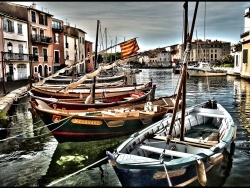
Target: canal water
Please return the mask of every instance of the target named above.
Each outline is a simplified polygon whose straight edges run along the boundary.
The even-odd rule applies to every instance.
[[[23,186],[33,187],[42,186],[47,186],[56,181],[89,166],[99,160],[105,157],[106,150],[111,151],[129,136],[99,141],[87,142],[76,142],[58,143],[51,134],[39,117],[32,116],[29,109],[28,96],[20,99],[18,104],[15,104],[15,114],[9,117],[9,125],[4,129],[0,130],[0,186],[6,186],[10,187]],[[227,109],[232,116],[237,127],[237,137],[233,145],[225,150],[223,161],[210,170],[207,174],[207,186],[250,186],[250,180],[248,176],[250,172],[250,83],[246,80],[229,75],[224,77],[195,78],[190,77],[187,81],[187,106],[191,106],[210,99],[215,99]],[[177,92],[177,84],[180,74],[172,74],[172,69],[143,69],[136,77],[137,83],[143,83],[152,80],[156,87],[155,97],[160,97],[173,94]],[[103,178],[106,174],[98,167],[88,169],[86,174],[80,176],[76,176],[65,180],[65,184],[52,184],[55,186],[72,185],[77,186],[72,181],[79,182],[78,186],[101,186],[114,185],[104,181]],[[188,186],[200,186],[197,180]],[[127,180],[131,182],[137,180]],[[109,181],[115,181],[110,178]]]

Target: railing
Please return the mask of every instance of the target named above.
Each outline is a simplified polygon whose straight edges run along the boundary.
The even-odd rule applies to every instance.
[[[52,24],[52,29],[55,30],[63,32],[61,31],[63,31],[63,27],[60,25],[56,24]]]
[[[5,61],[29,61],[29,54],[14,53],[8,52],[4,52],[4,57]]]
[[[48,37],[39,35],[37,34],[33,34],[32,37],[32,42],[45,43],[49,44],[52,43],[52,37]]]

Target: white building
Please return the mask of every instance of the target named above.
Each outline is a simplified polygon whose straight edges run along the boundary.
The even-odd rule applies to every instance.
[[[172,66],[172,61],[171,63],[172,59],[171,54],[169,51],[163,51],[157,54],[157,62],[159,66]]]
[[[3,77],[3,73],[2,68],[4,71],[6,81],[14,80],[27,79],[30,74],[29,56],[28,35],[28,25],[27,21],[22,20],[0,13],[0,23],[1,27],[0,31],[2,36],[0,40],[1,48],[1,61],[3,61],[1,68],[1,80]]]

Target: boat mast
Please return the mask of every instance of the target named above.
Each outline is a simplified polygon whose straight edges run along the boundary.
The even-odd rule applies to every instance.
[[[98,37],[99,25],[100,21],[98,19],[97,22],[97,28],[96,35],[95,50],[95,59],[94,66],[96,70],[97,59],[97,55],[98,41]],[[94,105],[95,101],[95,90],[96,76],[94,76],[93,81],[92,90],[91,95],[92,93],[92,101],[94,102],[92,102]]]
[[[181,121],[181,131],[180,140],[184,140],[184,132],[185,118],[186,98],[186,86],[187,62],[189,58],[191,46],[192,37],[195,23],[198,7],[199,2],[197,0],[196,3],[195,10],[192,25],[191,30],[189,35],[188,36],[187,29],[187,21],[188,21],[186,17],[188,16],[187,13],[188,1],[186,0],[184,4],[185,14],[185,26],[184,28],[186,31],[184,35],[184,38],[186,35],[186,39],[184,42],[185,49],[183,67],[181,77],[181,78],[178,91],[176,101],[174,108],[173,115],[171,121],[169,132],[167,136],[167,144],[169,144],[171,137],[172,132],[176,116],[176,112],[177,112],[179,106],[179,102],[181,94],[182,92],[182,111],[181,116],[182,114]]]

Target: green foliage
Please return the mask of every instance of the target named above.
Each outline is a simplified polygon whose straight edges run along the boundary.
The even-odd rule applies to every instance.
[[[2,111],[0,111],[0,119],[7,119],[6,113]]]
[[[229,54],[222,59],[224,60],[222,60],[224,64],[234,64],[234,57],[231,55]]]

